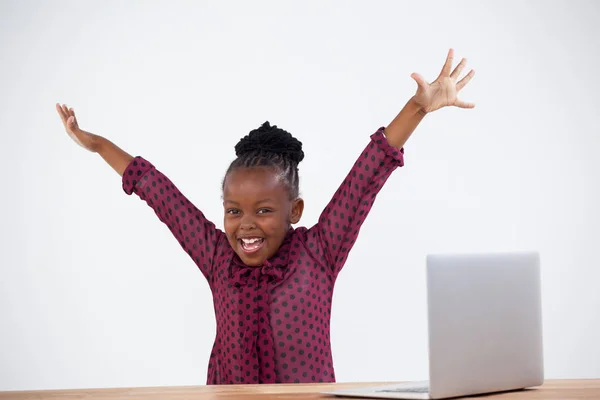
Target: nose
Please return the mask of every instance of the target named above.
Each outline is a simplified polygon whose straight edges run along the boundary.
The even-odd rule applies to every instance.
[[[243,230],[251,230],[256,228],[256,224],[254,219],[253,217],[248,215],[249,214],[245,214],[242,218],[241,222],[240,227]]]

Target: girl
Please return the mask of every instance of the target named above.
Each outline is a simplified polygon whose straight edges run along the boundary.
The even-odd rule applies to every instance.
[[[387,127],[376,131],[315,225],[309,228],[291,226],[301,221],[303,201],[299,196],[298,164],[303,160],[302,144],[287,132],[267,122],[241,139],[235,147],[237,157],[230,165],[223,180],[224,231],[217,228],[177,188],[172,182],[148,161],[140,157],[133,157],[106,139],[80,129],[72,109],[57,104],[57,110],[67,132],[80,146],[98,154],[122,176],[123,189],[128,194],[134,193],[149,205],[177,239],[208,281],[212,292],[217,325],[216,336],[209,362],[207,384],[296,383],[335,382],[330,340],[330,312],[334,283],[356,240],[361,226],[383,185],[394,170],[403,164],[403,146],[425,114],[446,106],[469,108],[475,106],[457,99],[457,94],[475,74],[472,69],[463,79],[457,81],[466,63],[464,58],[452,72],[453,52],[450,48],[440,76],[429,85],[419,74],[411,74],[418,86],[416,93]]]

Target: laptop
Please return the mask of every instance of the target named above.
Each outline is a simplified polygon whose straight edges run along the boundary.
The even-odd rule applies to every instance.
[[[538,252],[513,252],[509,253],[466,254],[440,254],[428,255],[426,259],[429,362],[429,378],[425,381],[332,391],[324,394],[347,397],[399,399],[440,399],[520,390],[542,385],[544,380],[542,329],[540,260]]]

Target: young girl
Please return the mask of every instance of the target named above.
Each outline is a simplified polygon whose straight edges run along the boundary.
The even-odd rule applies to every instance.
[[[303,159],[302,144],[287,132],[267,122],[241,139],[235,147],[237,157],[228,168],[223,181],[224,231],[217,228],[177,188],[170,180],[145,159],[131,156],[106,139],[80,129],[73,110],[57,104],[57,109],[68,134],[82,147],[97,153],[122,176],[123,189],[128,194],[134,193],[147,203],[168,227],[208,281],[212,292],[217,325],[216,336],[209,362],[207,384],[335,382],[330,340],[330,313],[334,283],[357,238],[360,228],[384,183],[396,168],[403,165],[403,146],[422,118],[428,113],[446,106],[473,107],[457,98],[457,92],[468,83],[474,74],[472,70],[459,82],[459,76],[466,63],[464,58],[452,72],[453,52],[450,48],[444,67],[436,80],[429,85],[419,74],[411,74],[418,86],[417,92],[389,125],[376,131],[314,226],[292,228],[301,219],[304,203],[299,197],[298,165]]]

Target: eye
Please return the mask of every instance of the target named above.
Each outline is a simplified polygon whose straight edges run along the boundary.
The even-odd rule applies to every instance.
[[[237,209],[233,209],[233,208],[231,209],[227,209],[226,212],[228,214],[235,215],[239,214],[240,211]]]
[[[262,208],[257,211],[258,214],[263,214],[271,212],[271,210],[266,208]]]

